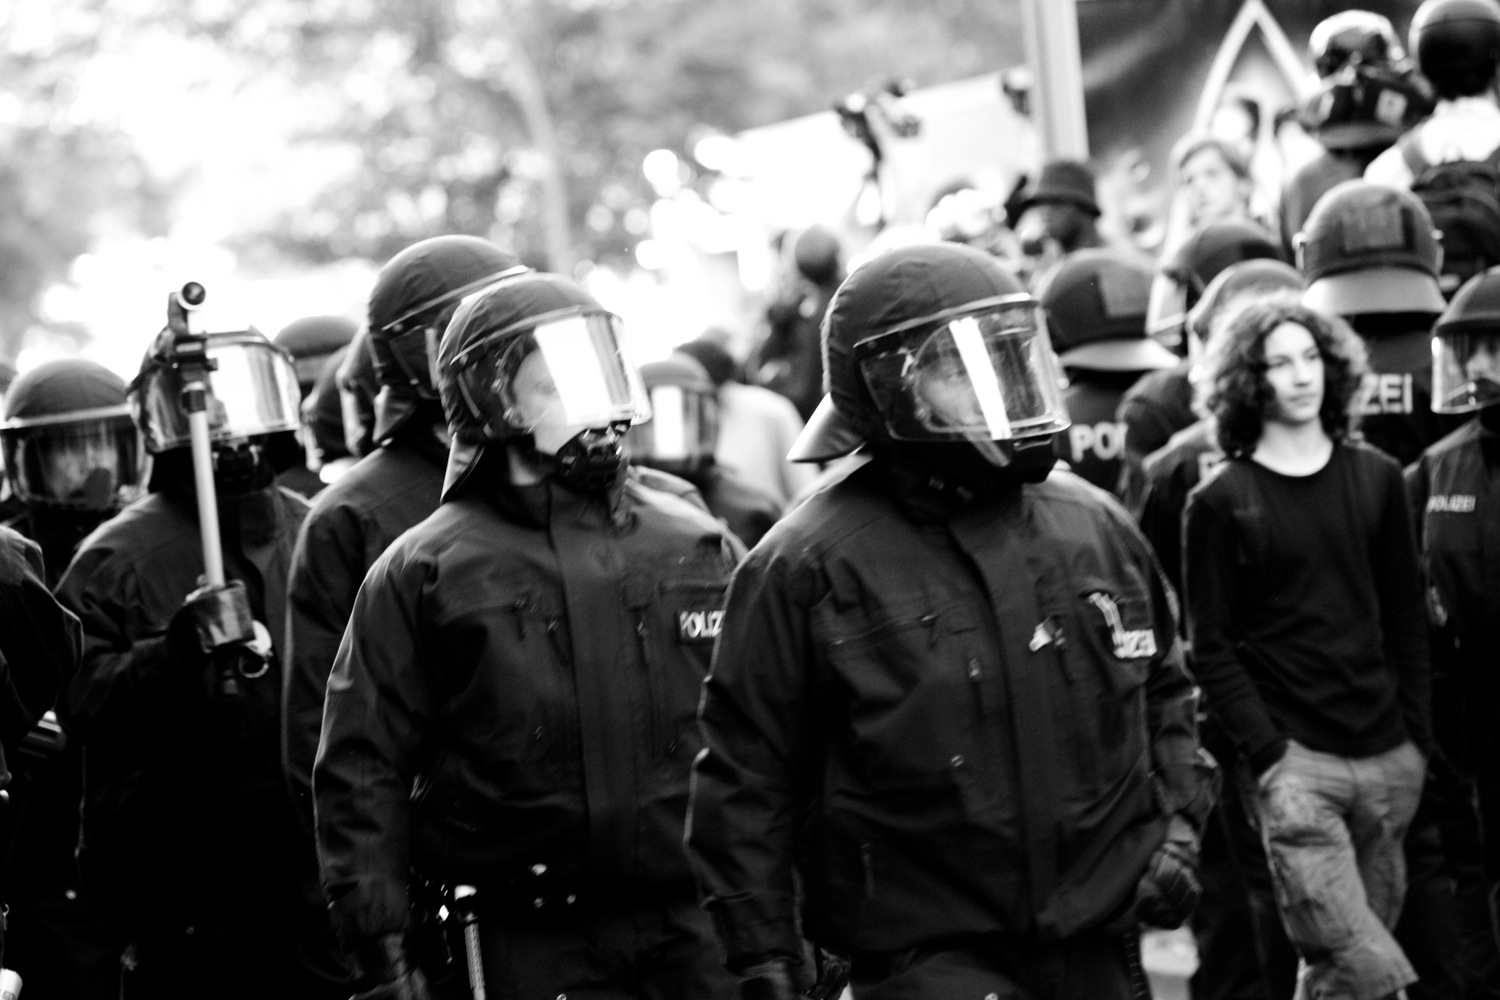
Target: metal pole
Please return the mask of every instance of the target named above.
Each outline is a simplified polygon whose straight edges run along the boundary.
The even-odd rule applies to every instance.
[[[1063,158],[1087,160],[1089,153],[1076,6],[1075,0],[1022,0],[1027,56],[1036,79],[1037,116],[1041,153],[1044,160]]]
[[[476,888],[469,885],[457,885],[453,891],[454,909],[458,915],[463,931],[467,967],[473,1000],[486,1000],[486,989],[476,905]]]
[[[188,415],[198,517],[206,584],[213,586],[224,586],[225,578],[213,467],[210,421],[207,409],[209,396],[208,373],[211,366],[206,356],[206,346],[201,338],[195,338],[190,327],[190,315],[206,300],[206,290],[197,282],[189,282],[168,298],[168,325],[177,339],[174,349],[174,361],[182,377],[181,399]]]

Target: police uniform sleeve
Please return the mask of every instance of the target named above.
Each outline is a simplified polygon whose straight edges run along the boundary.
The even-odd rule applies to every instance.
[[[321,738],[313,770],[317,849],[322,886],[330,902],[334,926],[348,950],[355,951],[361,943],[404,930],[408,921],[408,878],[411,818],[408,798],[418,767],[418,749],[431,725],[436,700],[422,665],[418,619],[428,584],[424,564],[408,557],[398,544],[376,561],[361,586],[328,679]]]
[[[107,544],[83,546],[56,585],[58,600],[78,617],[82,627],[83,647],[77,671],[65,679],[57,710],[61,725],[76,738],[86,740],[102,730],[126,741],[170,727],[187,705],[187,691],[169,654],[165,634],[171,612],[158,621],[148,620],[157,608],[177,609],[180,595],[169,602],[160,594],[145,593],[151,582],[142,580],[133,562]]]
[[[45,585],[41,549],[11,529],[0,528],[0,788],[11,778],[5,761],[42,714],[54,704],[63,681],[75,671],[81,650],[81,636],[78,618],[61,606]]]
[[[807,614],[812,602],[807,581],[778,554],[764,546],[752,552],[734,573],[727,599],[723,626],[701,702],[700,721],[705,747],[695,763],[686,841],[691,865],[731,968],[734,972],[772,956],[800,957],[792,863],[795,853],[796,818],[810,798],[812,724],[808,665],[812,662]]]
[[[364,550],[364,533],[356,513],[345,506],[318,507],[302,524],[288,576],[287,665],[283,680],[282,718],[283,766],[296,811],[310,836],[312,829],[312,769],[321,733],[325,693],[330,673],[369,560]]]
[[[1209,480],[1189,495],[1183,522],[1183,589],[1186,608],[1187,628],[1195,669],[1205,692],[1209,710],[1257,775],[1277,760],[1285,750],[1286,739],[1271,718],[1249,673],[1238,658],[1236,610],[1240,603],[1240,579],[1233,514],[1203,488],[1216,480]]]

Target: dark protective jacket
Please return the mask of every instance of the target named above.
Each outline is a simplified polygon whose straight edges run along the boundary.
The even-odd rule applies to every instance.
[[[359,462],[318,496],[299,534],[288,579],[287,660],[283,694],[283,763],[296,810],[309,839],[313,835],[312,769],[320,737],[326,685],[364,574],[391,542],[432,513],[439,504],[447,451],[425,427],[407,424],[395,438]]]
[[[110,515],[92,511],[80,513],[29,507],[16,517],[0,523],[30,539],[41,547],[44,566],[44,581],[49,588],[55,587],[82,540]]]
[[[1362,381],[1359,429],[1365,440],[1397,460],[1403,467],[1417,460],[1424,450],[1456,428],[1461,421],[1449,415],[1434,413],[1431,408],[1431,327],[1434,317],[1399,314],[1367,314],[1346,317],[1364,340],[1368,351],[1368,369]]]
[[[1174,434],[1165,445],[1147,456],[1142,469],[1143,491],[1137,520],[1143,534],[1151,544],[1168,579],[1180,593],[1182,583],[1182,540],[1183,520],[1187,499],[1193,488],[1225,459],[1218,445],[1213,422],[1205,418]]]
[[[713,464],[690,480],[700,491],[704,503],[712,514],[720,519],[746,547],[753,547],[782,514],[782,505],[771,495],[729,469]]]
[[[328,686],[323,735],[313,775],[322,881],[346,945],[407,926],[409,871],[442,883],[474,883],[496,903],[537,864],[570,893],[643,900],[670,890],[692,895],[681,844],[689,766],[700,744],[694,718],[730,571],[742,550],[717,521],[685,498],[651,487],[632,469],[607,499],[573,492],[550,479],[531,487],[511,487],[482,465],[432,516],[397,540],[373,566],[361,589]]]
[[[1166,445],[1172,435],[1194,423],[1199,418],[1192,408],[1193,390],[1188,374],[1192,364],[1186,360],[1174,369],[1146,373],[1124,393],[1116,411],[1116,418],[1125,427],[1125,443],[1118,486],[1113,490],[1132,514],[1138,517],[1144,488],[1142,466],[1146,456]]]
[[[165,628],[204,572],[196,509],[190,493],[158,491],[138,500],[86,538],[58,586],[59,599],[81,619],[86,642],[81,666],[69,679],[57,709],[64,730],[84,745],[85,774],[80,860],[85,879],[110,893],[137,920],[190,924],[271,896],[287,882],[293,826],[280,773],[277,735],[280,668],[275,658],[265,676],[243,683],[246,698],[234,709],[207,695],[211,683],[199,672],[171,659],[164,638]],[[245,582],[252,611],[277,643],[284,632],[285,585],[294,537],[308,507],[298,496],[273,487],[219,505],[226,577]]]
[[[1474,707],[1473,727],[1493,728],[1495,697],[1500,688],[1495,666],[1500,658],[1500,433],[1476,417],[1426,450],[1404,473],[1429,587],[1428,610],[1434,639],[1433,662],[1435,677],[1451,682]]]
[[[1074,369],[1069,371],[1069,386],[1064,396],[1071,425],[1055,437],[1057,452],[1076,474],[1099,488],[1112,492],[1119,486],[1127,439],[1126,424],[1116,417],[1117,409],[1125,392],[1140,378],[1142,372],[1108,372]]]
[[[700,718],[707,748],[696,763],[688,852],[733,969],[770,954],[800,955],[797,886],[805,893],[801,927],[818,945],[848,952],[890,952],[961,934],[998,932],[1052,942],[1122,918],[1148,859],[1162,839],[1169,811],[1200,821],[1211,801],[1210,775],[1198,766],[1193,684],[1183,669],[1174,605],[1145,542],[1115,502],[1067,472],[955,510],[934,501],[924,477],[896,478],[886,461],[874,461],[790,511],[736,571]]]
[[[11,781],[9,765],[22,739],[52,705],[65,678],[75,671],[83,644],[78,619],[56,601],[45,582],[41,548],[9,528],[0,527],[0,788]]]

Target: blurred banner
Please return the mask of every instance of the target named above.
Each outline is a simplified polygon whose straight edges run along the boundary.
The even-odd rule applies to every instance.
[[[1277,116],[1309,93],[1312,76],[1306,49],[1311,29],[1324,18],[1354,6],[1388,16],[1403,40],[1419,0],[1201,0],[1077,0],[1078,31],[1090,151],[1100,176],[1100,199],[1115,225],[1146,250],[1158,250],[1165,234],[1170,180],[1169,152],[1178,138],[1189,131],[1206,129],[1249,146],[1261,210],[1269,217],[1283,178],[1317,150],[1295,124]]]

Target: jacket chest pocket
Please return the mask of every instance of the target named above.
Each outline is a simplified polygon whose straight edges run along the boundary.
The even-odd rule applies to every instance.
[[[928,786],[953,782],[967,766],[965,754],[977,710],[976,695],[979,667],[969,648],[976,633],[955,614],[921,612],[877,622],[862,614],[843,615],[830,622],[822,645],[835,703],[843,709],[832,723],[836,728],[832,738],[841,744],[858,779],[872,788]]]
[[[486,597],[482,603],[455,613],[443,625],[442,674],[448,686],[444,723],[458,732],[485,732],[485,754],[494,766],[507,769],[519,763],[559,762],[577,753],[577,719],[566,618],[549,601],[529,590]]]
[[[1071,727],[1075,730],[1081,776],[1092,785],[1108,785],[1136,765],[1148,750],[1145,687],[1151,667],[1162,652],[1153,604],[1143,585],[1132,577],[1109,580],[1086,578],[1078,582],[1066,606],[1059,611],[1064,639],[1057,651],[1070,692]]]
[[[627,601],[632,613],[649,702],[652,757],[659,760],[689,762],[695,757],[702,744],[697,725],[697,713],[703,680],[708,674],[714,645],[721,631],[727,580],[712,578],[669,579],[647,582],[640,577],[628,587]]]

